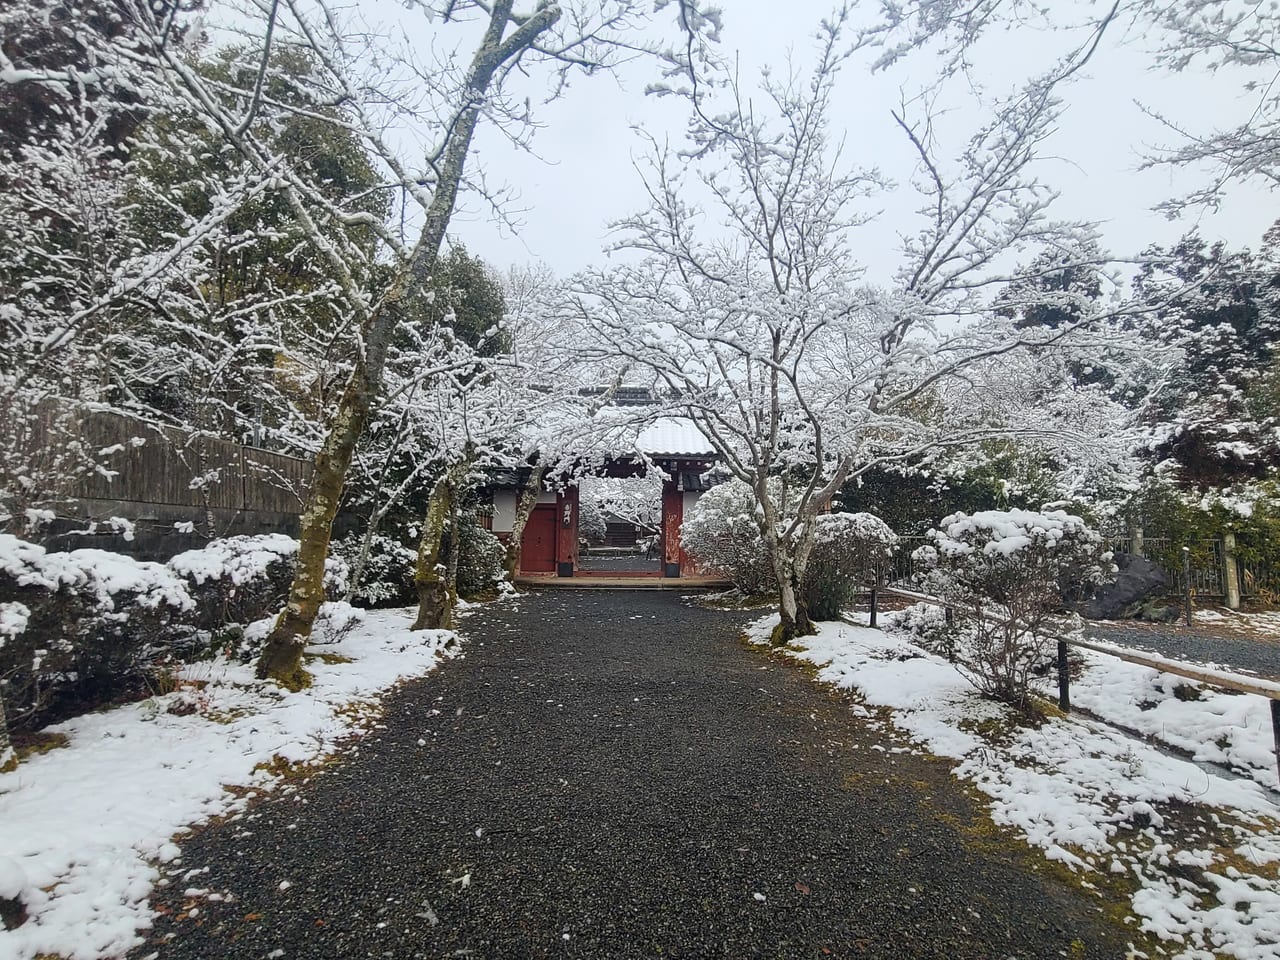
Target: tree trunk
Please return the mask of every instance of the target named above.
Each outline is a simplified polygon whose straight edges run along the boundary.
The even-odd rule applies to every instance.
[[[447,471],[436,483],[429,500],[420,541],[415,576],[419,605],[417,618],[412,626],[412,630],[439,629],[451,629],[453,613],[448,582],[447,554],[450,522],[453,512],[453,486],[451,474]]]
[[[17,766],[17,758],[12,746],[8,729],[6,715],[2,696],[0,698],[0,773],[6,772],[13,769]]]
[[[447,534],[443,548],[443,555],[445,570],[449,628],[453,629],[453,618],[458,599],[458,575],[461,552],[461,505],[465,492],[463,484],[454,487],[450,500],[450,510]]]
[[[490,9],[490,23],[469,67],[466,87],[472,98],[459,115],[447,143],[434,191],[417,245],[376,310],[362,324],[364,350],[358,358],[316,462],[302,517],[298,565],[286,605],[279,617],[257,664],[257,677],[274,679],[292,690],[305,685],[309,679],[302,665],[303,652],[323,599],[323,577],[333,522],[355,448],[364,429],[380,385],[388,347],[412,291],[425,288],[434,270],[456,200],[466,160],[485,96],[498,67],[532,45],[560,16],[559,8],[548,4],[521,23],[506,41],[502,36],[510,23],[512,0],[497,0]]]
[[[778,587],[780,624],[771,634],[771,641],[774,646],[782,646],[801,636],[813,635],[815,629],[809,615],[805,586],[805,574],[814,539],[814,526],[809,522],[801,526],[799,543],[792,547],[776,534],[767,542]]]
[[[285,608],[278,619],[257,664],[257,676],[276,680],[289,689],[296,690],[308,685],[309,678],[302,666],[303,651],[324,598],[324,573],[333,522],[356,444],[367,421],[375,386],[362,359],[357,364],[340,402],[337,415],[316,459],[311,486],[300,522],[300,545],[296,571]],[[367,355],[374,352],[370,346],[366,348]]]
[[[521,557],[523,532],[542,491],[546,471],[545,467],[535,466],[519,495],[512,530],[506,545],[506,554],[505,561],[508,580],[513,583],[519,571]]]

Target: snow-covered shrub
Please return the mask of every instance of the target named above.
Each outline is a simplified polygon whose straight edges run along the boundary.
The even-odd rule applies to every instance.
[[[93,708],[139,686],[152,663],[169,650],[176,621],[190,616],[196,605],[184,581],[166,566],[95,549],[54,552],[9,535],[0,535],[0,605],[11,612],[24,609],[25,629],[7,632],[0,647],[0,678],[7,715],[11,724],[32,724],[49,721],[76,708]]]
[[[197,609],[192,623],[201,629],[214,630],[231,623],[242,624],[252,622],[276,612],[284,606],[293,577],[299,545],[298,541],[283,534],[228,537],[212,541],[204,547],[179,554],[169,561],[169,568],[186,581],[188,591],[196,599]],[[325,588],[328,599],[335,599],[346,586],[347,565],[340,557],[326,560]]]
[[[750,488],[738,479],[714,487],[700,496],[689,515],[684,520],[681,531],[681,545],[699,565],[726,578],[745,595],[755,596],[772,593],[776,590],[776,583],[757,522],[755,500]]]
[[[890,612],[884,618],[884,626],[887,631],[905,634],[917,645],[928,651],[954,660],[956,656],[956,643],[957,631],[953,623],[949,623],[944,608],[935,604],[921,602],[910,606],[902,610]]]
[[[701,496],[684,522],[681,533],[682,545],[700,565],[729,579],[742,593],[750,595],[772,594],[778,587],[756,518],[756,503],[753,493],[743,482],[735,480],[716,486]],[[816,518],[815,541],[806,576],[806,600],[811,618],[834,619],[848,603],[851,592],[871,575],[878,563],[892,555],[898,538],[882,521],[870,514],[835,513]]]
[[[25,605],[15,602],[0,603],[0,652],[7,642],[25,632],[30,618],[30,611]],[[11,742],[3,695],[0,695],[0,773],[9,771],[18,762]],[[6,895],[0,889],[0,900]],[[0,684],[4,681],[0,675]]]
[[[598,498],[584,495],[580,500],[579,509],[579,520],[578,531],[580,540],[589,544],[600,544],[605,540],[607,532],[607,525],[603,508],[601,502]]]
[[[898,541],[897,535],[880,519],[868,513],[834,513],[816,517],[815,540],[805,578],[806,598],[810,617],[815,620],[834,620],[849,605],[855,590],[873,579],[880,565],[891,557]]]
[[[505,575],[505,548],[494,534],[480,526],[474,516],[464,516],[460,522],[457,585],[457,593],[464,598],[480,596],[494,590]]]
[[[1062,608],[1064,593],[1104,580],[1111,572],[1110,557],[1099,534],[1089,529],[1081,518],[1059,511],[1040,512],[1013,510],[950,515],[926,535],[929,541],[912,555],[924,576],[925,588],[942,597],[953,609],[958,622],[957,655],[969,678],[983,693],[1026,709],[1028,705],[1027,684],[1033,668],[1046,658],[1046,645],[1055,628],[1051,618]]]
[[[416,549],[393,536],[376,533],[371,540],[369,554],[360,573],[352,598],[366,606],[376,608],[408,605],[415,602],[414,571],[417,557]],[[334,543],[332,553],[346,563],[354,577],[359,567],[359,557],[364,541],[364,532],[356,532]]]

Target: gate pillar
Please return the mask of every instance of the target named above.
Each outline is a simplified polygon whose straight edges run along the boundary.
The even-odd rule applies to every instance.
[[[683,494],[678,488],[677,479],[664,480],[662,495],[662,546],[663,564],[662,573],[664,577],[677,578],[681,577],[681,560],[680,533],[683,517]]]
[[[557,552],[557,575],[561,577],[574,577],[578,560],[579,540],[578,532],[579,518],[579,488],[575,483],[557,494],[556,508],[557,518],[557,534],[556,538]]]

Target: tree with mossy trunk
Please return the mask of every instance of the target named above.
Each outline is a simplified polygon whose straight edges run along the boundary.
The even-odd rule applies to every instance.
[[[465,164],[489,89],[499,71],[518,61],[559,18],[559,8],[544,6],[527,18],[514,19],[511,0],[500,0],[492,6],[483,40],[474,54],[463,86],[464,98],[446,137],[437,176],[417,243],[400,266],[391,287],[361,325],[363,351],[357,360],[314,465],[312,481],[301,517],[299,562],[286,605],[268,638],[256,668],[259,678],[271,678],[291,688],[303,683],[302,654],[323,599],[323,571],[333,522],[355,447],[362,434],[381,384],[388,347],[399,324],[410,312],[413,290],[429,286],[463,179]]]
[[[414,580],[418,598],[418,613],[412,629],[452,629],[454,609],[457,601],[457,569],[458,565],[460,508],[467,482],[473,468],[474,450],[469,448],[459,461],[447,467],[434,485],[423,522]]]
[[[511,533],[505,545],[505,568],[508,579],[513,583],[519,572],[522,552],[522,540],[524,531],[543,490],[547,469],[545,465],[539,464],[530,468],[527,476],[521,486],[517,499]]]
[[[566,31],[557,30],[563,8],[541,1],[532,13],[515,13],[512,0],[467,8],[450,2],[442,13],[445,23],[456,22],[465,11],[481,11],[484,33],[454,91],[456,98],[436,152],[427,158],[431,176],[416,180],[389,150],[379,131],[369,125],[369,143],[390,170],[407,174],[398,180],[409,196],[423,207],[422,227],[413,249],[393,247],[400,256],[393,280],[360,322],[362,348],[315,462],[312,483],[302,513],[299,564],[287,603],[268,639],[257,667],[257,674],[292,686],[302,681],[301,656],[322,599],[320,580],[334,517],[354,451],[379,392],[388,349],[398,324],[412,319],[413,291],[429,287],[459,191],[464,184],[464,170],[475,130],[483,115],[523,124],[528,115],[502,99],[504,85],[528,60],[553,60],[562,72],[576,66],[592,70],[604,65],[611,47],[606,37],[626,25],[633,12],[631,0],[620,0],[583,9],[564,21],[572,26]]]

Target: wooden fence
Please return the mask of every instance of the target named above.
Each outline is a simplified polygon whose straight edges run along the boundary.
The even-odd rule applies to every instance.
[[[115,412],[65,406],[48,400],[40,405],[27,436],[34,447],[47,449],[58,444],[78,447],[80,464],[75,480],[62,491],[68,500],[120,502],[205,510],[297,515],[312,473],[311,461],[176,428],[159,426]]]
[[[1056,636],[1047,638],[1057,642],[1058,705],[1063,712],[1071,712],[1068,647],[1073,646],[1094,651],[1120,660],[1189,679],[1211,686],[1268,699],[1272,724],[1273,748],[1278,774],[1280,774],[1280,683],[1180,661],[1174,661],[1153,654],[1087,640]],[[948,619],[951,614],[944,599],[913,591],[888,587],[871,591],[870,624],[875,627],[877,619],[877,600],[880,592],[917,602],[929,603],[948,609]]]

